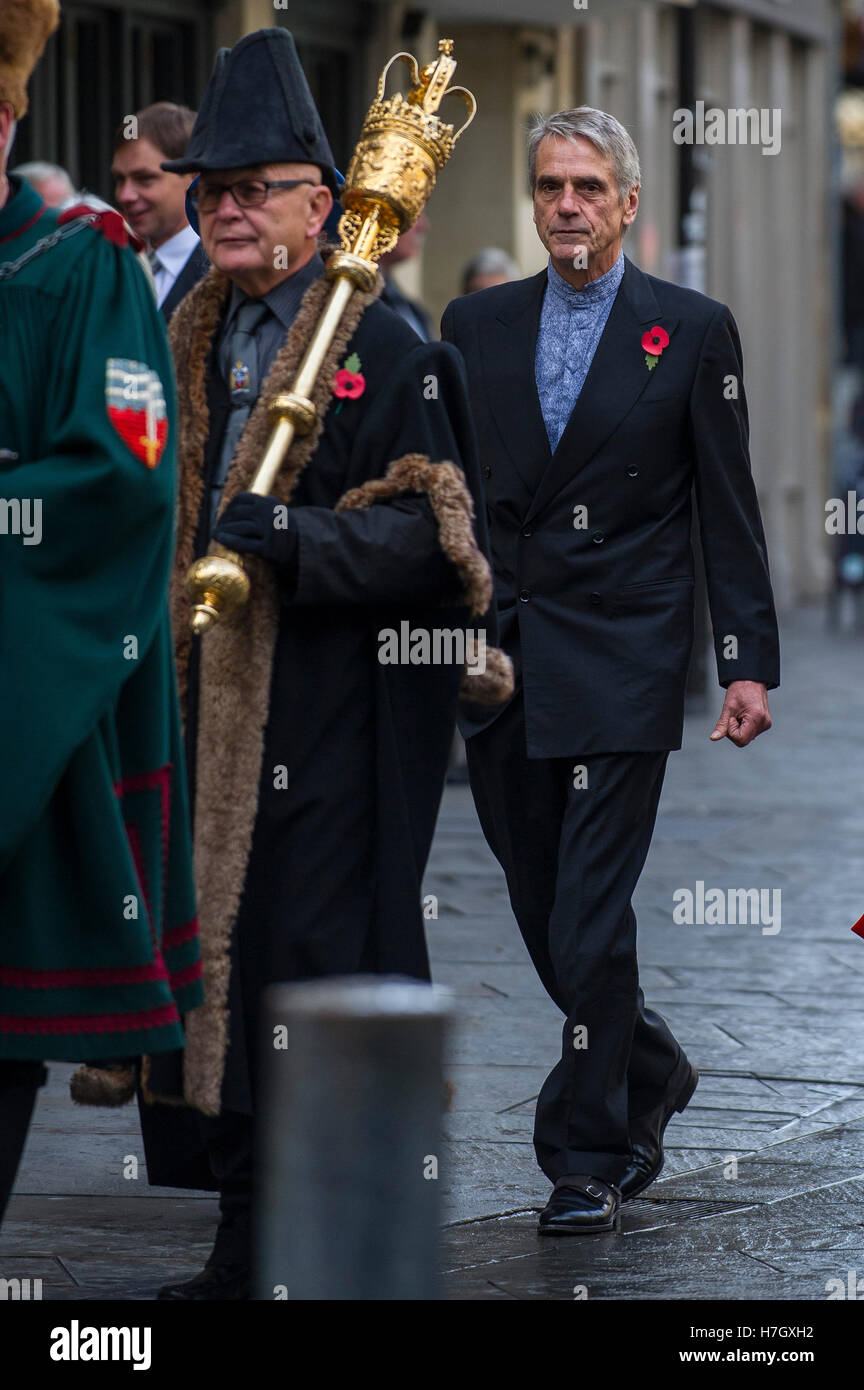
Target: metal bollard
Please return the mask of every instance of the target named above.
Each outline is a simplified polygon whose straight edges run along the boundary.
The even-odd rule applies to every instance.
[[[264,995],[267,1056],[258,1134],[259,1174],[256,1217],[256,1294],[260,1300],[431,1300],[437,1298],[439,1217],[437,1173],[443,1091],[442,1056],[449,1009],[446,991],[401,977],[353,976],[269,988]]]

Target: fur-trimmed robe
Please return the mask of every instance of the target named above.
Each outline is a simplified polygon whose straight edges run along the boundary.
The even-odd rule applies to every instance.
[[[509,662],[496,650],[483,504],[461,359],[447,344],[423,344],[399,318],[375,300],[381,289],[353,296],[317,381],[318,427],[294,445],[274,494],[289,505],[300,547],[296,586],[286,591],[278,568],[250,556],[251,600],[192,648],[185,578],[190,561],[205,549],[208,472],[218,453],[221,382],[212,378],[211,355],[226,303],[229,281],[215,270],[187,296],[170,325],[181,409],[179,526],[173,604],[180,686],[186,712],[206,1004],[189,1019],[185,1063],[185,1100],[206,1114],[251,1107],[259,993],[266,983],[362,970],[429,978],[420,894],[448,759],[462,670],[454,665],[381,664],[378,657],[383,629],[473,629],[486,635],[487,671],[465,679],[474,699],[503,700],[513,687]],[[306,291],[298,316],[264,384],[231,465],[222,506],[248,488],[268,435],[267,400],[288,388],[330,289],[323,276]],[[333,376],[350,353],[358,354],[365,387],[360,398],[339,400],[332,395]]]

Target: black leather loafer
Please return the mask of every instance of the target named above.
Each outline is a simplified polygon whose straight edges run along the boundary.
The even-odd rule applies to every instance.
[[[682,1078],[662,1102],[654,1110],[638,1118],[638,1138],[633,1139],[631,1160],[620,1183],[621,1202],[631,1200],[647,1188],[661,1173],[664,1162],[663,1140],[664,1132],[674,1112],[682,1112],[692,1097],[698,1082],[698,1071],[688,1062]]]
[[[549,1200],[539,1217],[538,1233],[542,1235],[573,1235],[611,1231],[617,1224],[620,1205],[620,1194],[618,1188],[603,1180],[584,1174],[567,1175],[557,1181]]]
[[[224,1263],[219,1263],[207,1266],[190,1281],[164,1286],[157,1293],[157,1300],[170,1301],[233,1301],[250,1299],[250,1271],[247,1265]]]

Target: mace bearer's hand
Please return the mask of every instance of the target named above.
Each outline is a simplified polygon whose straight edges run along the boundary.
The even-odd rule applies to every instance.
[[[254,554],[277,566],[291,566],[295,559],[297,548],[297,537],[288,508],[271,497],[245,492],[232,499],[218,520],[214,531],[215,539],[228,549],[243,554]]]

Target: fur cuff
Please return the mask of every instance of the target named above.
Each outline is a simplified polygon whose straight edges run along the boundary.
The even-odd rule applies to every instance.
[[[126,1104],[133,1099],[136,1089],[136,1068],[134,1064],[111,1066],[92,1066],[82,1063],[70,1077],[70,1097],[78,1105],[118,1107]]]
[[[501,649],[494,647],[487,647],[485,651],[485,670],[474,675],[466,665],[460,684],[459,697],[463,701],[485,706],[496,706],[510,700],[514,690],[514,674],[512,660]]]
[[[463,597],[472,614],[483,614],[488,610],[492,596],[492,578],[487,560],[477,546],[473,530],[474,506],[461,469],[451,462],[432,464],[427,456],[415,453],[405,455],[390,464],[384,477],[370,480],[346,493],[336,504],[336,513],[351,509],[365,509],[372,505],[406,493],[426,494],[438,523],[440,546],[458,571],[463,584]]]
[[[372,505],[406,493],[426,494],[438,523],[440,546],[458,572],[463,584],[463,601],[473,614],[486,614],[492,601],[493,585],[489,564],[477,545],[473,530],[474,506],[461,469],[451,462],[432,464],[426,455],[408,454],[390,464],[384,477],[370,480],[345,494],[335,506],[336,513],[351,509],[365,509]],[[481,705],[492,706],[506,702],[513,695],[514,677],[511,659],[498,648],[490,647],[485,650],[485,671],[475,674],[463,672],[459,698]]]

